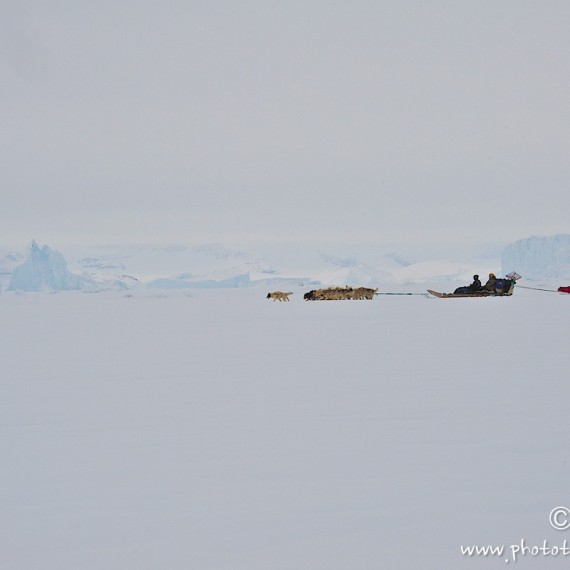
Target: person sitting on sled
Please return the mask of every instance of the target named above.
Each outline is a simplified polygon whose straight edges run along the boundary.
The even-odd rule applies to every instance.
[[[489,278],[484,287],[483,290],[488,293],[493,293],[495,292],[496,282],[496,278],[494,274],[495,273],[489,273]]]
[[[464,286],[457,288],[454,292],[454,294],[460,294],[465,295],[481,293],[483,288],[482,287],[481,282],[478,275],[473,275],[473,283],[468,286]]]
[[[480,280],[479,279],[479,275],[474,275],[473,278],[473,282],[469,287],[470,291],[475,293],[480,292],[483,288]]]

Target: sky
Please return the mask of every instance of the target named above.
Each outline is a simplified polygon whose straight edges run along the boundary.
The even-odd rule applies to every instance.
[[[565,0],[450,1],[358,0],[353,2],[248,0],[75,1],[3,0],[0,10],[1,181],[0,241],[12,244],[39,243],[197,243],[213,241],[250,243],[367,243],[389,248],[401,243],[435,247],[452,242],[467,249],[480,242],[503,243],[527,237],[569,232],[570,134],[570,4]]]

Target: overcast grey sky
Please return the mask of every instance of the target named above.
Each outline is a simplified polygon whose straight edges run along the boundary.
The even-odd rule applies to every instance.
[[[117,242],[289,241],[418,242],[505,240],[570,231],[568,220],[570,175],[570,3],[566,0],[389,1],[115,0],[2,0],[0,5],[1,173],[0,239],[5,243]]]

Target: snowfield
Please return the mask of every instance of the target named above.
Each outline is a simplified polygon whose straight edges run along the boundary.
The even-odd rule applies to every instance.
[[[416,296],[378,296],[372,301],[303,302],[300,288],[287,304],[265,300],[266,289],[31,294],[0,294],[3,333],[0,348],[0,434],[2,465],[2,568],[17,570],[332,570],[504,568],[511,544],[561,545],[570,535],[549,525],[549,511],[561,505],[569,507],[570,355],[568,349],[569,295],[517,289],[511,298],[439,299]],[[522,568],[566,567],[570,557],[526,554],[515,562]],[[461,545],[506,545],[503,556],[462,556]]]

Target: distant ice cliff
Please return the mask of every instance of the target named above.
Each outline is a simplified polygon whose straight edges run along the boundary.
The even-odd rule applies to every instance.
[[[530,279],[553,278],[570,278],[570,234],[559,234],[548,237],[537,237],[533,236],[526,239],[522,239],[510,244],[504,248],[501,259],[502,269],[505,274],[511,271],[515,270],[526,278]]]

